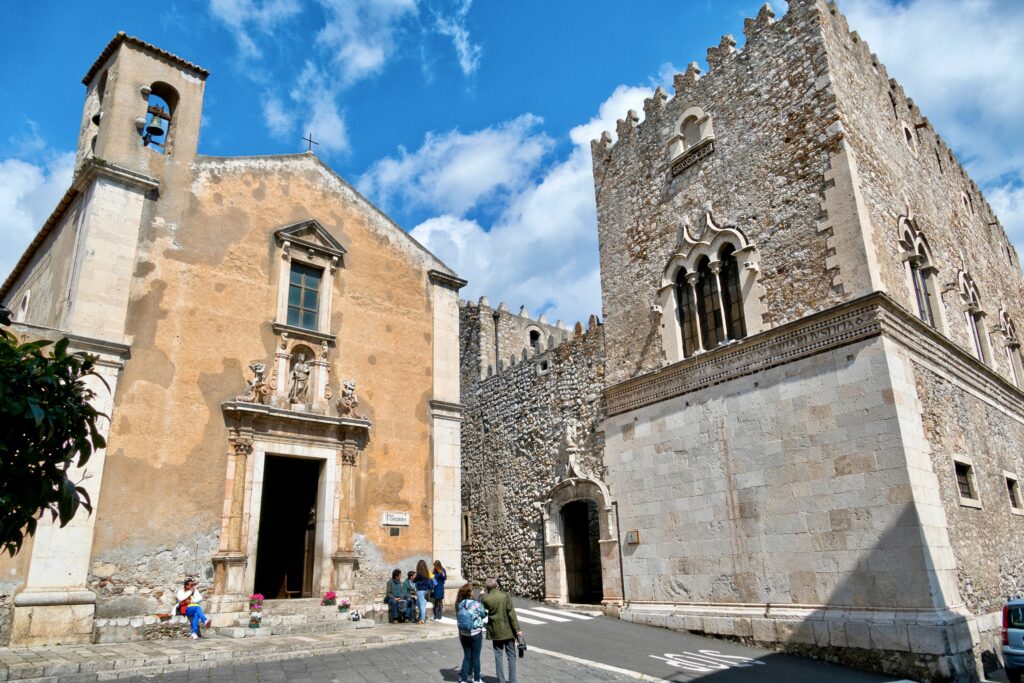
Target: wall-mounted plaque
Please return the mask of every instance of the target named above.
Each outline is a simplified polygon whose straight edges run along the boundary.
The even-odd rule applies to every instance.
[[[628,530],[625,535],[625,543],[629,545],[636,545],[640,543],[639,530]]]
[[[383,512],[381,516],[381,526],[409,526],[410,522],[409,512]]]

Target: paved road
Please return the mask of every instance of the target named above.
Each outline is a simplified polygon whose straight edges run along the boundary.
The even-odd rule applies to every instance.
[[[582,683],[592,681],[657,681],[713,683],[891,683],[897,679],[724,641],[620,621],[605,617],[584,617],[519,599],[516,604],[531,651],[519,663],[518,679],[522,683]],[[457,681],[462,651],[453,632],[451,639],[257,664],[232,665],[132,680],[238,682],[267,681],[373,683],[388,682]],[[485,682],[496,683],[493,654],[485,641],[482,662]]]

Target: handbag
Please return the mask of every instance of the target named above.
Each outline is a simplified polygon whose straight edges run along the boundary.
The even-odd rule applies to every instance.
[[[527,650],[527,646],[524,635],[518,635],[517,638],[518,657],[523,658]]]

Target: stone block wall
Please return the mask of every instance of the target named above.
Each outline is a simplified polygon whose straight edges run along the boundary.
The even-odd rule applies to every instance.
[[[547,499],[552,488],[566,477],[568,462],[563,438],[566,420],[576,420],[587,466],[601,470],[602,444],[603,328],[593,316],[586,331],[580,324],[566,340],[537,354],[528,349],[515,363],[481,379],[481,359],[493,337],[493,310],[485,305],[466,304],[461,308],[460,321],[464,416],[462,427],[462,507],[465,515],[462,554],[465,579],[479,583],[489,576],[498,576],[505,587],[516,594],[537,599],[544,597],[543,529],[539,503]]]
[[[946,336],[973,355],[974,351],[956,284],[957,270],[969,272],[980,290],[993,352],[992,367],[1012,382],[1013,375],[1005,353],[1005,337],[996,330],[998,308],[1005,308],[1014,322],[1024,320],[1024,287],[1018,255],[989,203],[927,118],[866,44],[850,27],[834,2],[819,8],[828,61],[829,77],[838,102],[842,136],[856,158],[864,204],[873,233],[875,252],[884,290],[913,313],[918,311],[899,244],[899,219],[910,215],[924,234],[931,249],[943,307]]]
[[[609,385],[661,367],[664,357],[658,331],[660,317],[650,311],[684,219],[696,226],[709,207],[719,226],[735,226],[760,253],[759,283],[763,289],[763,326],[770,327],[822,309],[859,293],[837,289],[825,275],[829,253],[826,238],[817,229],[821,198],[830,164],[831,128],[839,119],[835,95],[827,80],[828,59],[819,26],[819,4],[811,0],[794,0],[785,16],[775,22],[768,8],[745,24],[746,45],[738,52],[730,35],[708,50],[709,73],[700,77],[696,65],[676,77],[674,98],[659,92],[645,104],[645,120],[637,125],[635,113],[619,122],[617,143],[607,138],[593,145],[604,315],[607,340]],[[714,151],[674,176],[670,147],[685,112],[697,106],[712,119]]]

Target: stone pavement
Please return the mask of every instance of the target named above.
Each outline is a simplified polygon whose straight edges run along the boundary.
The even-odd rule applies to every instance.
[[[340,652],[326,655],[259,663],[227,663],[212,669],[192,670],[130,679],[139,683],[151,681],[181,683],[187,682],[242,683],[261,681],[300,683],[370,683],[395,682],[402,683],[440,681],[453,683],[457,680],[463,652],[452,629],[448,639],[393,645],[385,649]],[[597,681],[634,681],[634,678],[550,656],[527,652],[526,657],[517,660],[517,679],[523,683],[575,683]],[[484,683],[496,683],[494,658],[489,644],[485,642],[481,657]]]
[[[174,672],[191,672],[201,680],[215,667],[227,665],[231,668],[301,658],[331,656],[365,649],[399,645],[406,648],[411,643],[427,640],[450,639],[454,648],[460,652],[452,625],[430,623],[420,626],[409,624],[380,625],[331,633],[242,638],[209,637],[195,642],[188,639],[106,644],[93,644],[22,648],[0,648],[0,681],[29,681],[36,683],[74,683],[166,674]],[[221,680],[216,668],[213,680]],[[386,659],[402,659],[389,654]]]

